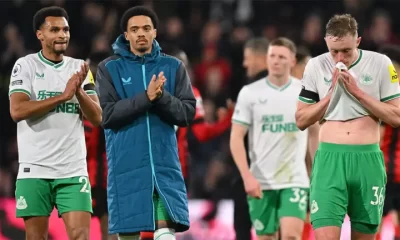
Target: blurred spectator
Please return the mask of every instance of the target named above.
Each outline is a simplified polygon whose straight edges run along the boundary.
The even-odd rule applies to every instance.
[[[308,49],[302,46],[301,46],[297,48],[296,59],[296,65],[292,68],[291,75],[296,78],[298,79],[302,79],[305,67],[307,63],[311,58],[312,57]]]

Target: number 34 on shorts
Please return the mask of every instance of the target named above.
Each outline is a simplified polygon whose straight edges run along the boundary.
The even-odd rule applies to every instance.
[[[16,183],[16,211],[17,217],[44,216],[49,216],[55,206],[58,210],[59,216],[66,212],[77,211],[84,211],[92,213],[91,187],[87,176],[80,176],[76,177],[57,179],[38,179],[34,178],[30,179],[18,179]]]

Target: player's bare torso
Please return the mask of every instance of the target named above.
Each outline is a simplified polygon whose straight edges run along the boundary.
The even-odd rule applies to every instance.
[[[327,121],[322,124],[320,128],[319,137],[320,142],[327,142],[339,144],[371,144],[378,143],[380,139],[380,130],[379,123],[375,119],[370,116],[366,116],[346,121]]]

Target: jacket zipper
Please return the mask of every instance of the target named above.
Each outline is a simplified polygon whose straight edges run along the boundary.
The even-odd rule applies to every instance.
[[[152,151],[151,137],[150,128],[149,114],[147,110],[146,114],[147,134],[148,135],[149,151],[150,161],[152,173],[152,198],[153,218],[153,229],[155,229],[155,213],[153,197],[154,193],[154,187],[158,191],[159,197],[163,197],[166,203],[165,207],[169,209],[171,214],[171,218],[176,222],[176,220],[175,216],[166,199],[161,192],[158,186],[156,177],[154,169],[154,165]],[[142,75],[144,87],[145,90],[147,90],[146,73],[145,75],[146,70],[145,65],[145,58],[143,55],[142,62]]]

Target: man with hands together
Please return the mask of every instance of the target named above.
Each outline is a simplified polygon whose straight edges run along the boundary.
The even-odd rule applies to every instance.
[[[33,25],[36,35],[42,46],[42,50],[37,53],[28,55],[17,60],[12,71],[9,88],[10,104],[10,112],[13,120],[17,122],[17,132],[19,163],[19,170],[16,185],[16,217],[24,219],[27,239],[47,239],[49,217],[54,207],[58,208],[58,213],[64,220],[69,239],[89,239],[92,206],[90,186],[87,169],[85,140],[82,115],[90,121],[93,125],[98,126],[101,122],[101,110],[94,86],[93,77],[85,61],[64,56],[69,42],[70,35],[68,21],[68,15],[64,9],[57,7],[49,7],[38,10],[33,19]]]
[[[140,238],[140,232],[154,231],[154,239],[169,240],[175,239],[175,232],[186,231],[189,227],[189,219],[186,190],[178,155],[177,144],[174,126],[184,127],[189,125],[195,116],[196,100],[193,93],[189,77],[183,63],[178,59],[161,52],[161,48],[155,39],[158,21],[155,12],[140,6],[126,10],[121,20],[122,33],[113,44],[114,55],[101,62],[98,67],[96,79],[101,106],[103,110],[103,126],[105,133],[108,168],[108,186],[107,190],[109,221],[109,234],[118,234],[119,240],[136,240]]]
[[[319,145],[313,165],[310,193],[311,218],[316,240],[340,240],[341,228],[345,215],[349,215],[352,229],[351,234],[351,239],[374,240],[381,220],[387,181],[383,156],[379,146],[380,136],[380,120],[396,128],[400,125],[399,102],[400,92],[397,73],[390,59],[386,56],[375,52],[358,49],[361,39],[358,35],[358,25],[355,19],[348,14],[333,16],[327,24],[325,39],[329,52],[311,59],[306,66],[302,82],[303,88],[300,94],[296,116],[296,124],[302,131],[319,120],[320,124]]]

